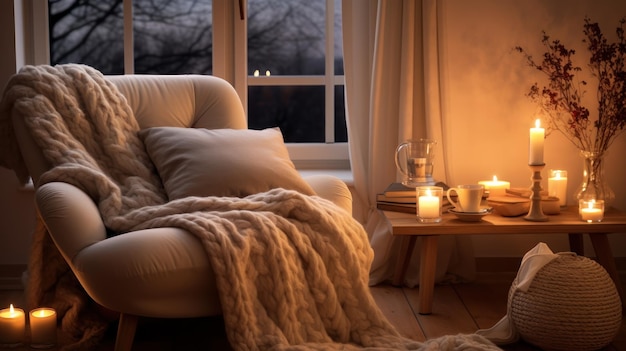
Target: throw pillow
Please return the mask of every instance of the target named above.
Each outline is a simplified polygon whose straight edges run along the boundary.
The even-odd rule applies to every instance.
[[[315,194],[312,189],[302,178],[291,161],[281,133],[278,128],[257,130],[213,129],[168,127],[156,127],[145,129],[139,132],[139,137],[143,140],[148,154],[152,160],[162,180],[166,192],[170,200],[193,196],[221,196],[244,197],[248,195],[267,191],[274,188],[284,188],[310,195]]]

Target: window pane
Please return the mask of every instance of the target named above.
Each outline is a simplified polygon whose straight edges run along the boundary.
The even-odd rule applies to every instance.
[[[335,125],[334,132],[335,142],[348,142],[347,132],[347,128],[345,114],[345,109],[344,86],[342,85],[340,86],[335,86],[335,92],[334,96],[335,104],[335,117],[334,115]]]
[[[325,0],[249,0],[248,13],[248,74],[252,75],[255,70],[262,72],[269,70],[272,75],[324,75],[325,35]]]
[[[135,73],[172,74],[182,74],[187,73],[212,74],[212,0],[133,0],[133,17]],[[83,63],[94,67],[106,74],[124,74],[124,58],[123,9],[122,0],[48,0],[49,12],[51,64],[66,63]]]
[[[122,0],[87,0],[83,1],[67,0],[49,0],[50,61],[52,65],[64,63],[81,63],[89,65],[106,74],[120,74],[124,73],[123,62],[123,14]]]
[[[248,123],[250,129],[262,129],[272,127],[280,127],[286,143],[304,142],[324,142],[325,137],[324,124],[324,86],[251,86],[248,91],[249,97]]]
[[[211,0],[196,1],[192,0],[133,0],[133,17],[135,72],[150,74],[185,74],[189,73],[206,74],[212,74],[212,4]]]

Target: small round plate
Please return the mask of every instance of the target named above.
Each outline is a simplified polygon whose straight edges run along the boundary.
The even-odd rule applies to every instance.
[[[492,207],[483,207],[477,212],[467,212],[459,211],[453,208],[448,211],[453,214],[460,220],[470,222],[476,222],[481,221],[484,216],[492,213],[493,209]]]

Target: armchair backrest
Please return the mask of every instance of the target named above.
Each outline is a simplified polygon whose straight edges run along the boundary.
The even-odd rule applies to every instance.
[[[126,98],[136,118],[141,129],[159,126],[185,127],[215,129],[227,128],[236,129],[247,129],[247,119],[240,99],[233,87],[226,81],[218,77],[201,75],[121,75],[119,76],[107,76],[108,80],[115,84]],[[31,177],[36,187],[41,175],[50,168],[39,148],[21,120],[16,118],[13,122],[21,152]]]

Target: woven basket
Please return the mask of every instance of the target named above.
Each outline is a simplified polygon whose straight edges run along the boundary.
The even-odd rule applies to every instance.
[[[516,280],[509,291],[508,304],[510,318],[523,339],[545,350],[582,351],[597,350],[609,344],[616,336],[620,328],[622,315],[620,298],[613,282],[604,268],[591,259],[570,253],[560,255],[538,271],[527,292],[514,291],[513,287],[517,285]]]

